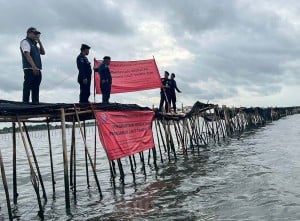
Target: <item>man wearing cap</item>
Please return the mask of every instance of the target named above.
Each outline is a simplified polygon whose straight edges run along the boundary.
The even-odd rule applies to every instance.
[[[105,56],[102,63],[98,68],[98,72],[100,75],[100,84],[102,95],[102,103],[108,104],[109,102],[110,95],[111,91],[112,79],[109,67],[111,59],[109,56]]]
[[[78,83],[80,84],[80,88],[79,103],[89,103],[90,89],[91,82],[91,78],[92,72],[91,65],[86,56],[90,53],[89,52],[90,46],[86,45],[87,44],[82,44],[80,50],[82,51],[81,52],[77,57],[77,67],[79,71],[78,78]]]
[[[42,74],[41,72],[42,68],[41,55],[45,55],[45,51],[40,39],[40,33],[35,27],[31,27],[27,29],[27,34],[26,38],[21,41],[20,46],[21,53],[22,57],[22,62],[24,74],[23,93],[23,103],[29,103],[30,92],[31,90],[32,104],[39,104],[39,88],[42,78]]]

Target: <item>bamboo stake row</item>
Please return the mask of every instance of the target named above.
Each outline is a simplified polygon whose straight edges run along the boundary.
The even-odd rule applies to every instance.
[[[207,107],[194,110],[193,114],[177,115],[172,115],[166,114],[156,115],[153,132],[156,139],[156,146],[146,151],[134,155],[128,156],[133,182],[136,183],[136,171],[137,167],[136,156],[138,156],[141,166],[141,170],[146,179],[147,174],[145,157],[149,166],[153,165],[155,170],[159,169],[159,161],[162,165],[167,161],[177,160],[178,156],[183,155],[187,156],[200,148],[208,148],[210,143],[216,143],[234,135],[242,133],[245,129],[259,127],[264,125],[270,121],[277,120],[284,116],[292,114],[299,113],[299,109],[279,109],[273,108],[265,110],[257,108],[250,109],[219,107],[215,104]],[[62,138],[65,196],[65,205],[67,214],[70,214],[71,203],[69,190],[71,189],[73,193],[74,199],[76,202],[76,155],[75,134],[76,128],[79,128],[84,145],[86,168],[87,187],[90,187],[88,168],[91,167],[101,200],[102,194],[96,168],[96,128],[95,128],[94,157],[90,155],[86,137],[86,128],[85,121],[80,119],[80,112],[74,107],[74,113],[65,113],[64,107],[60,109],[61,130]],[[16,116],[15,121],[12,122],[13,132],[13,204],[17,204],[18,193],[17,182],[17,171],[16,166],[17,162],[16,139],[16,121],[18,124],[20,133],[25,150],[30,171],[31,181],[37,198],[39,209],[38,215],[43,218],[44,209],[41,200],[40,191],[46,203],[47,199],[46,191],[44,186],[41,172],[38,165],[38,161],[26,125],[24,116]],[[124,187],[125,179],[124,159],[118,159],[109,162],[111,184],[114,191],[116,187],[115,179],[118,175],[121,183]],[[55,198],[55,177],[50,129],[49,123],[51,120],[48,116],[46,120],[47,125],[50,162],[53,198]],[[2,155],[0,150],[0,159],[1,175],[6,198],[9,219],[12,220],[13,216],[4,167]],[[69,159],[67,149],[66,116],[73,117],[71,137],[71,143]],[[118,167],[118,173],[116,169],[116,164]]]

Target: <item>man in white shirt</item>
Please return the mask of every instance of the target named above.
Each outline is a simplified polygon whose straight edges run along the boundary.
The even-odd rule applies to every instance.
[[[23,92],[23,103],[29,103],[30,92],[31,90],[32,102],[34,104],[39,104],[39,87],[41,82],[42,76],[41,72],[42,68],[41,55],[45,55],[45,51],[40,39],[40,33],[35,27],[31,27],[27,29],[27,34],[26,38],[21,41],[20,45],[24,75]]]

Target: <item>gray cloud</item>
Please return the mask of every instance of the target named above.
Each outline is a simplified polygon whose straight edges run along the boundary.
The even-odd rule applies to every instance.
[[[3,0],[0,2],[1,10],[0,19],[7,22],[2,24],[2,31],[9,34],[19,32],[23,30],[24,34],[29,26],[34,26],[47,33],[48,34],[59,32],[63,30],[68,30],[78,32],[82,32],[97,31],[114,35],[120,34],[125,35],[131,32],[130,26],[126,22],[122,14],[118,9],[104,1],[96,1],[98,2],[90,1],[71,0],[57,1],[47,1],[31,0],[26,2],[24,1],[12,1],[8,2]]]

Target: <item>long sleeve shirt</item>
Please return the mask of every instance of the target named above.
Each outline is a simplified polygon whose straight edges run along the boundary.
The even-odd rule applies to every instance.
[[[104,63],[103,63],[99,66],[98,71],[99,75],[100,73],[100,79],[101,83],[105,83],[112,84],[112,79],[110,70],[108,65]],[[104,80],[105,82],[102,81]]]
[[[78,81],[79,83],[82,82],[83,79],[86,79],[90,80],[92,72],[91,65],[86,56],[81,53],[80,53],[77,58],[77,67],[79,71],[78,77]]]

